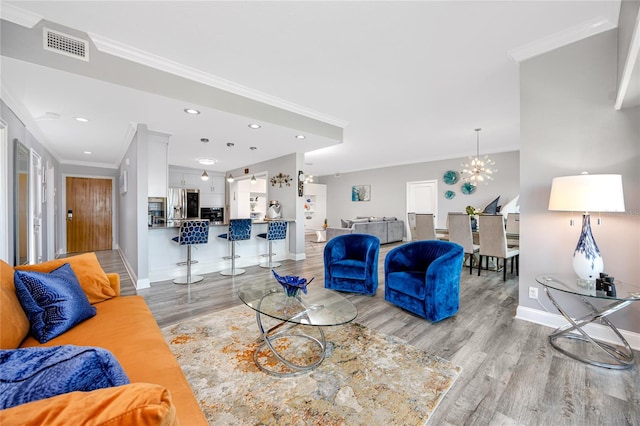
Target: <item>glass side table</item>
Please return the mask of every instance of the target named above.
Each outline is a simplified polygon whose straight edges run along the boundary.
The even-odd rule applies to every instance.
[[[591,287],[579,281],[577,276],[550,274],[536,276],[536,281],[543,286],[549,299],[569,323],[555,330],[549,337],[550,344],[558,351],[574,359],[588,364],[611,369],[627,369],[633,365],[634,355],[630,346],[617,329],[606,317],[636,301],[640,300],[640,288],[623,282],[615,282],[615,295],[608,295],[604,292],[595,290],[595,285]],[[590,312],[574,320],[552,295],[552,291],[562,292],[575,295]],[[588,324],[597,320],[610,328],[615,334],[622,345],[622,349],[595,339],[588,334],[584,327]],[[602,361],[590,356],[573,352],[558,345],[558,339],[579,340],[590,344],[609,361]],[[601,307],[596,307],[590,301],[594,299],[599,299],[609,303]]]

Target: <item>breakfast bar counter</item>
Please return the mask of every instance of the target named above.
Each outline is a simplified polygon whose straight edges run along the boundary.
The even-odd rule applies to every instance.
[[[179,245],[171,239],[177,236],[181,221],[175,221],[148,227],[148,253],[149,275],[150,282],[156,282],[174,279],[186,275],[186,266],[177,264],[186,262],[187,256],[187,247]],[[229,231],[227,223],[210,223],[208,243],[192,245],[191,255],[193,263],[191,267],[193,275],[209,274],[230,268],[230,260],[223,257],[230,255],[230,243],[226,240],[217,237]],[[236,255],[240,256],[236,261],[236,267],[240,268],[257,265],[267,259],[261,255],[268,252],[266,239],[257,238],[258,234],[267,232],[268,221],[256,221],[252,221],[251,239],[236,242]],[[273,240],[274,261],[287,259],[289,255],[289,229],[286,240]],[[278,219],[289,222],[294,220]]]

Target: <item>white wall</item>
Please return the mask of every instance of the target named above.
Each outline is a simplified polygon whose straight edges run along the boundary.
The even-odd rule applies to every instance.
[[[640,285],[640,144],[640,107],[614,111],[617,82],[617,31],[613,30],[589,38],[521,63],[521,143],[520,180],[521,186],[520,291],[519,306],[538,310],[542,309],[535,301],[528,298],[528,287],[536,285],[535,276],[545,273],[572,273],[571,259],[580,231],[580,225],[568,226],[571,216],[580,223],[580,214],[547,211],[552,177],[577,174],[581,172],[622,174],[625,198],[626,213],[602,214],[603,222],[599,227],[592,223],[593,234],[604,259],[605,271],[623,281]],[[640,303],[636,303],[610,317],[619,328],[640,333]],[[540,299],[551,312],[558,313],[540,290]],[[562,299],[572,307],[578,307],[568,297]]]
[[[499,205],[504,205],[519,194],[520,153],[516,151],[489,155],[496,163],[494,167],[498,169],[495,180],[487,185],[480,185],[473,194],[464,195],[460,188],[462,181],[450,186],[443,182],[443,174],[448,170],[461,171],[461,163],[468,161],[466,157],[422,163],[418,163],[342,174],[338,177],[324,176],[320,178],[319,182],[327,185],[327,216],[329,226],[340,227],[340,219],[350,219],[358,216],[395,217],[406,221],[406,183],[410,181],[438,180],[438,202],[437,227],[445,227],[447,211],[463,212],[467,205],[472,205],[480,210],[500,195]],[[353,185],[371,185],[371,202],[351,202],[351,190]],[[457,193],[450,201],[444,195],[449,189]],[[473,134],[470,130],[470,143],[473,142]]]

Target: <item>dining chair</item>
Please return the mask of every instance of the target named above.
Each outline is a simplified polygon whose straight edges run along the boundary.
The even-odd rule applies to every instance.
[[[520,220],[519,213],[507,213],[506,232],[508,234],[519,234],[519,224]],[[510,247],[519,247],[519,240],[507,238],[507,245]]]
[[[504,259],[503,268],[503,280],[506,280],[506,272],[507,260],[511,257],[511,273],[513,273],[514,259],[516,266],[516,275],[519,275],[519,250],[516,248],[511,248],[507,246],[506,231],[504,223],[504,217],[500,214],[496,215],[479,215],[479,243],[480,241],[478,275],[480,276],[483,257],[495,257],[499,259]],[[499,260],[495,265],[498,267]],[[487,270],[488,268],[488,258],[487,260]]]
[[[471,221],[469,215],[465,213],[459,213],[449,212],[447,218],[449,234],[449,241],[457,243],[463,247],[465,255],[469,260],[469,268],[470,274],[472,273],[473,265],[475,258],[475,254],[479,252],[480,246],[473,243],[473,235],[471,229]]]
[[[408,213],[409,225],[411,233],[411,238],[413,241],[418,240],[436,240],[436,238],[434,214],[418,213]]]

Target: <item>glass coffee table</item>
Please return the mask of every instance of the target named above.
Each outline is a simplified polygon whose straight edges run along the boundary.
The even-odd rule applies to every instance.
[[[603,291],[596,291],[594,281],[579,280],[576,276],[551,274],[536,276],[536,281],[543,286],[546,294],[553,304],[569,323],[555,330],[549,337],[550,344],[560,352],[572,358],[591,365],[613,369],[627,369],[633,365],[634,355],[629,344],[614,325],[606,317],[636,301],[640,301],[640,287],[621,282],[615,281],[615,294],[608,294]],[[588,310],[590,312],[578,318],[572,318],[553,296],[552,291],[568,293],[576,296]],[[623,348],[619,348],[596,339],[589,335],[584,327],[590,323],[597,320],[610,328],[617,337]],[[606,361],[581,353],[580,354],[562,347],[557,343],[559,339],[577,340],[589,343],[596,353],[602,355]],[[596,307],[591,301],[597,299],[608,304]]]
[[[305,373],[319,366],[325,358],[327,344],[323,327],[345,324],[354,320],[357,315],[357,309],[351,302],[337,292],[312,284],[307,287],[308,294],[300,292],[298,296],[292,297],[287,296],[283,288],[274,277],[239,283],[237,287],[238,296],[246,305],[255,310],[257,325],[263,341],[254,354],[254,361],[262,371],[276,376],[285,377]],[[261,354],[266,347],[285,368],[277,368]],[[304,354],[296,353],[289,349],[296,344]],[[269,327],[267,322],[276,324]],[[318,335],[313,337],[312,332]]]

